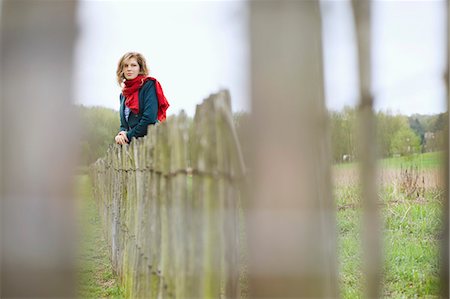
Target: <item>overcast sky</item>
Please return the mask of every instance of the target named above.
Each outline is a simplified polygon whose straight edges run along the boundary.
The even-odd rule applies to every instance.
[[[445,111],[445,87],[443,78],[446,60],[445,35],[445,10],[444,1],[431,0],[415,1],[383,1],[373,1],[373,38],[372,42],[373,60],[373,92],[375,99],[375,108],[408,114],[418,113],[427,114]],[[322,1],[326,80],[326,93],[328,106],[333,109],[339,109],[344,104],[354,105],[357,101],[357,80],[354,38],[354,28],[349,1]]]
[[[120,89],[115,80],[115,74],[118,61],[125,52],[132,51],[140,52],[146,57],[151,76],[155,77],[160,81],[171,106],[169,114],[179,112],[182,108],[192,115],[195,111],[195,106],[210,94],[224,88],[230,88],[234,110],[247,109],[246,101],[248,97],[248,68],[245,6],[236,1],[138,1],[89,1],[79,2],[79,16],[80,36],[76,51],[76,78],[75,95],[77,102],[88,105],[100,105],[118,109]]]
[[[227,87],[231,93],[234,111],[248,110],[249,88],[249,51],[247,25],[248,12],[245,1],[119,1],[82,0],[78,6],[79,38],[76,49],[75,100],[80,104],[105,106],[118,110],[120,89],[115,82],[115,72],[119,58],[127,51],[138,51],[146,56],[151,75],[159,80],[171,105],[170,114],[185,110],[192,116],[195,111],[195,106],[211,93]],[[445,111],[445,88],[443,77],[445,66],[445,12],[443,0],[403,1],[379,1],[373,3],[373,90],[376,108],[406,114],[418,113],[427,114]],[[353,23],[349,0],[333,1],[322,1],[327,106],[335,111],[346,105],[354,105],[357,101],[357,79]]]

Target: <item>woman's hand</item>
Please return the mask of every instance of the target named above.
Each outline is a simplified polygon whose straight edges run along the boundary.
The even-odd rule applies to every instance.
[[[129,141],[127,136],[127,132],[126,131],[122,131],[117,134],[123,136],[126,142],[128,143]]]
[[[118,144],[124,145],[122,144],[127,144],[129,141],[126,134],[126,131],[123,131],[119,132],[115,138],[115,142]]]
[[[119,135],[115,136],[115,142],[118,144],[122,145],[126,143],[124,138],[123,136],[118,134]]]

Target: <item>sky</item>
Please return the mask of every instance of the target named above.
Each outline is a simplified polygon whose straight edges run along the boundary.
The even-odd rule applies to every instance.
[[[119,58],[127,51],[139,51],[147,58],[150,74],[159,80],[170,103],[169,115],[184,110],[190,115],[194,114],[196,105],[210,94],[224,88],[230,89],[233,111],[249,110],[250,86],[248,33],[247,29],[248,11],[246,2],[242,0],[202,1],[161,1],[81,0],[78,7],[79,38],[77,42],[75,57],[75,101],[84,105],[100,105],[118,110],[120,89],[115,80],[115,72]],[[445,111],[445,88],[443,77],[446,62],[445,41],[445,17],[444,0],[402,1],[374,1],[372,16],[373,20],[373,91],[376,110],[385,110],[410,115],[415,113],[432,114]],[[358,83],[354,29],[350,1],[346,0],[322,0],[325,89],[327,107],[333,111],[357,103],[357,89]]]
[[[248,110],[248,95],[249,76],[247,39],[245,21],[246,10],[242,2],[232,1],[98,1],[80,1],[78,16],[80,34],[76,50],[75,93],[76,102],[86,105],[100,105],[118,110],[120,89],[116,82],[116,70],[119,59],[125,52],[134,51],[142,53],[146,58],[151,76],[158,79],[171,106],[167,114],[178,113],[182,108],[190,115],[194,114],[196,105],[211,94],[225,88],[230,89],[234,111]]]
[[[415,1],[379,1],[373,1],[372,14],[372,68],[372,91],[374,98],[374,105],[376,110],[389,110],[395,113],[400,113],[410,115],[415,113],[430,114],[445,111],[445,87],[443,79],[446,61],[445,34],[445,10],[444,1],[431,0]],[[358,100],[358,84],[354,27],[349,1],[322,1],[326,90],[327,104],[330,109],[337,110],[344,105],[355,105]]]

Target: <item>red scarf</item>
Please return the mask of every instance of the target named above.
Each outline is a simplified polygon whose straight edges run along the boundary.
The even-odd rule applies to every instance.
[[[166,118],[166,111],[170,105],[165,97],[161,86],[159,82],[155,78],[151,77],[147,77],[143,75],[138,75],[135,79],[129,80],[124,81],[125,86],[122,88],[122,92],[126,99],[124,104],[131,109],[134,114],[139,114],[139,97],[138,99],[139,90],[144,84],[146,81],[151,80],[155,83],[156,94],[158,102],[158,108],[157,117],[158,121],[163,122]]]

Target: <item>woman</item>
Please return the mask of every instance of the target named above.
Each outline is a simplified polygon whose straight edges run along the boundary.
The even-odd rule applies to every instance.
[[[120,131],[115,138],[116,144],[125,144],[130,142],[133,137],[137,138],[146,136],[148,125],[163,121],[166,117],[166,111],[169,105],[164,95],[160,84],[156,79],[148,76],[148,70],[145,59],[140,53],[134,52],[128,52],[122,56],[119,62],[116,74],[118,82],[122,89],[120,96]]]

